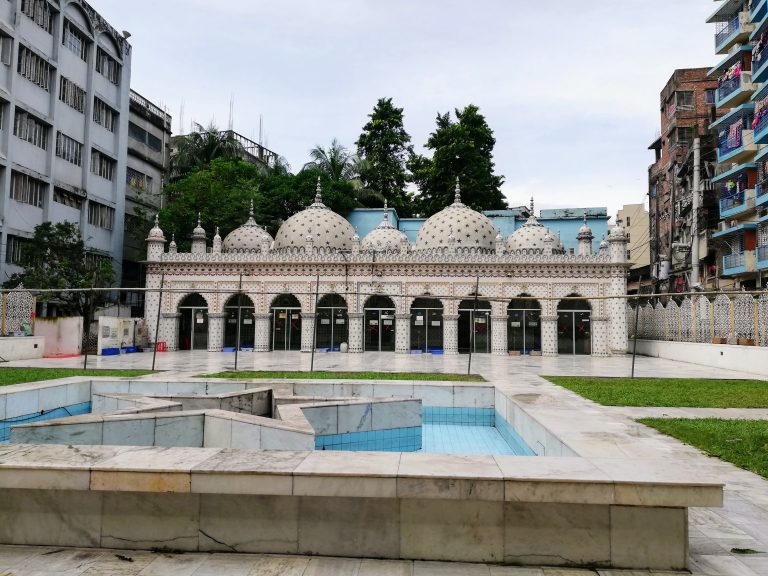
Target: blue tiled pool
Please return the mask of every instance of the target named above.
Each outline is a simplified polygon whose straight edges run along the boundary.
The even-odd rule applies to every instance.
[[[91,413],[91,401],[54,409],[37,413],[23,415],[0,421],[0,443],[7,443],[10,439],[11,427],[17,425],[73,416],[87,414]]]

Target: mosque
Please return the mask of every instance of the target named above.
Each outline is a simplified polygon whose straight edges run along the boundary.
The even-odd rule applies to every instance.
[[[239,341],[240,349],[262,352],[277,350],[418,353],[445,354],[473,353],[555,355],[577,354],[603,356],[627,353],[625,302],[603,298],[626,295],[627,237],[619,222],[593,254],[593,234],[585,219],[578,233],[578,248],[573,254],[566,252],[560,239],[536,219],[532,205],[528,221],[505,240],[487,217],[463,204],[458,181],[453,203],[424,222],[414,244],[390,223],[387,208],[380,224],[361,239],[349,222],[323,204],[320,184],[313,204],[283,222],[274,238],[249,215],[245,223],[222,239],[217,228],[210,247],[200,222],[193,232],[190,253],[179,252],[173,240],[168,244],[157,219],[147,238],[147,276],[146,319],[151,341],[162,342],[168,350],[234,350]]]

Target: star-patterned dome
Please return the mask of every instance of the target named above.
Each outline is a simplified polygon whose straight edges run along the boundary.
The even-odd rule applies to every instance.
[[[361,247],[361,251],[392,252],[400,252],[403,242],[407,242],[407,236],[402,232],[397,229],[389,222],[388,207],[385,201],[384,210],[384,216],[382,221],[379,225],[366,235],[362,242]]]
[[[513,233],[507,240],[507,252],[514,254],[543,254],[549,238],[552,248],[554,254],[564,254],[565,250],[558,236],[551,235],[549,229],[540,223],[535,216],[534,209],[533,199],[531,199],[530,217],[524,225]]]
[[[254,218],[253,205],[253,201],[251,201],[249,216],[246,222],[241,226],[228,234],[224,239],[222,249],[226,253],[259,252],[265,240],[271,245],[273,240],[270,234],[263,228],[257,224]]]
[[[274,248],[276,250],[304,247],[307,242],[307,237],[311,236],[314,246],[322,249],[341,250],[351,250],[355,230],[349,222],[323,204],[322,200],[320,183],[318,178],[317,191],[314,203],[304,210],[292,216],[282,224],[275,237]]]
[[[498,231],[488,218],[482,214],[473,210],[461,202],[459,182],[457,178],[455,199],[454,203],[431,217],[424,224],[417,235],[416,250],[425,250],[453,246],[460,250],[472,248],[490,252],[494,250],[494,244]]]

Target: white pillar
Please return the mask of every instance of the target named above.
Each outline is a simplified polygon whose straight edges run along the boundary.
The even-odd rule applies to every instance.
[[[592,316],[591,320],[592,334],[592,356],[605,357],[610,356],[609,345],[609,319],[605,317],[598,317]]]
[[[397,354],[410,354],[410,321],[411,317],[410,314],[396,314],[396,341],[395,350]]]
[[[181,314],[179,313],[162,313],[161,315],[159,332],[157,342],[166,342],[166,349],[169,351],[174,351],[178,349],[178,325]]]
[[[364,342],[363,338],[364,334],[364,328],[363,324],[364,318],[364,313],[353,313],[349,312],[348,315],[349,328],[348,339],[348,351],[351,353],[362,353],[364,349]]]
[[[458,323],[459,315],[449,315],[443,314],[444,339],[443,346],[445,356],[446,355],[458,355]]]
[[[262,314],[255,314],[255,333],[254,350],[257,352],[270,352],[270,343],[271,321],[272,315],[268,313],[264,313]]]
[[[301,352],[312,352],[314,344],[314,334],[316,313],[302,313],[301,316],[302,325],[301,332]]]
[[[508,355],[507,322],[508,316],[491,316],[491,321],[492,325],[491,332],[491,347],[493,355]]]
[[[218,352],[222,351],[224,336],[225,320],[227,315],[224,313],[208,313],[208,352]]]
[[[618,355],[624,355],[628,352],[627,319],[626,300],[622,298],[614,298],[607,301],[606,305],[607,311],[607,316],[609,321],[608,334],[609,350],[611,354]],[[622,296],[626,294],[626,277],[624,269],[622,268],[614,272],[610,282],[609,296]]]
[[[542,356],[549,357],[558,356],[557,323],[557,316],[540,316],[541,326],[542,350]]]

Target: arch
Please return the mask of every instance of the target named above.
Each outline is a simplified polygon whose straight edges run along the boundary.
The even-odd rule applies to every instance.
[[[444,307],[441,300],[427,297],[414,298],[410,307],[410,350],[426,353],[441,353],[443,349],[443,319]]]
[[[180,315],[178,326],[178,349],[183,350],[207,350],[208,340],[208,322],[209,303],[201,293],[190,293],[182,297],[177,305],[177,310]]]
[[[460,301],[458,307],[458,353],[491,353],[491,323],[492,305],[488,300],[470,298]]]
[[[541,351],[541,322],[542,308],[539,300],[531,300],[531,295],[523,293],[516,298],[511,300],[507,307],[507,335],[508,351],[515,353],[528,354]]]
[[[270,311],[272,315],[271,346],[272,350],[301,350],[302,310],[301,303],[294,294],[279,294],[274,297],[270,305]]]
[[[64,9],[64,13],[65,17],[75,24],[85,32],[90,35],[92,41],[93,37],[94,31],[93,25],[88,15],[77,2],[69,2]]]
[[[347,301],[340,295],[336,293],[329,293],[320,298],[317,305],[315,331],[315,348],[333,352],[341,350],[341,345],[348,342],[349,331],[348,324],[348,308]]]
[[[113,58],[122,65],[123,61],[122,58],[122,53],[118,42],[112,34],[107,32],[103,32],[98,35],[96,41],[98,46],[105,50]]]
[[[270,309],[273,308],[283,307],[288,308],[301,308],[301,303],[295,295],[291,294],[279,294],[274,296],[270,303]]]
[[[364,351],[378,351],[393,352],[395,348],[396,320],[396,305],[391,297],[384,295],[372,295],[365,300],[364,307]]]
[[[557,308],[557,317],[558,353],[564,355],[592,355],[592,329],[591,324],[592,308],[589,301],[576,294],[570,294],[567,298],[579,298],[575,300],[559,300]]]
[[[372,295],[367,298],[364,304],[364,308],[377,308],[392,309],[396,309],[395,302],[389,296],[383,295]]]
[[[337,293],[331,293],[323,295],[319,300],[318,303],[318,308],[325,307],[348,307],[346,299]]]
[[[247,294],[232,294],[224,303],[225,324],[224,329],[224,340],[223,347],[226,349],[233,349],[239,346],[240,349],[253,349],[255,342],[255,303]]]

